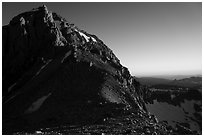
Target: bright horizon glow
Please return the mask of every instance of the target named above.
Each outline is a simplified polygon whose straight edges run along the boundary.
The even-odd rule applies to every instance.
[[[27,3],[2,3],[2,18],[3,25],[7,24],[14,16],[25,11],[35,8],[44,4],[47,5],[48,9],[57,13],[68,20],[69,22],[73,23],[81,29],[83,29],[89,33],[94,34],[100,38],[107,46],[113,50],[114,54],[118,57],[122,64],[128,68],[132,75],[144,76],[153,75],[196,75],[202,73],[202,3],[126,3],[36,3],[31,2]]]

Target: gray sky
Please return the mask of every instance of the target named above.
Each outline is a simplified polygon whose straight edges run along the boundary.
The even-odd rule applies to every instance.
[[[69,22],[73,23],[81,29],[98,36],[106,45],[112,49],[123,65],[129,68],[130,72],[134,75],[139,76],[171,74],[189,75],[194,74],[201,74],[202,68],[202,3],[89,3],[30,3],[2,3],[2,25],[8,24],[12,17],[18,14],[44,4],[47,5],[48,9],[57,13],[66,18]]]

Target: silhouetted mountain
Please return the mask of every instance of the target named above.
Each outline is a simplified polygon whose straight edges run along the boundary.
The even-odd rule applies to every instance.
[[[198,86],[202,84],[202,77],[189,77],[191,78],[186,78],[178,80],[175,80],[171,83],[177,85],[182,85],[180,86],[184,85],[183,86],[187,85],[191,87],[196,86]]]
[[[170,80],[161,78],[147,77],[139,77],[141,78],[136,78],[136,80],[138,80],[141,84],[146,85],[150,85],[148,86],[159,84],[166,84],[172,81]]]
[[[141,84],[150,86],[159,87],[170,87],[174,86],[177,87],[181,87],[196,88],[197,89],[202,87],[202,77],[194,77],[186,78],[178,80],[174,79],[176,80],[163,79],[159,78],[145,77],[140,77],[142,78],[137,78],[135,79],[141,83]]]
[[[179,80],[192,77],[202,77],[202,74],[197,74],[191,75],[193,74],[189,75],[182,75],[168,74],[164,75],[166,74],[160,75],[156,75],[142,76],[137,76],[137,74],[135,74],[133,75],[139,78],[147,78],[145,77],[158,78],[162,79],[175,80],[175,79]]]
[[[158,122],[157,118],[147,112],[144,99],[148,99],[149,89],[141,85],[135,78],[131,76],[127,68],[121,65],[119,60],[114,54],[98,37],[78,28],[56,13],[49,11],[46,6],[43,6],[18,15],[13,18],[10,23],[2,28],[3,39],[2,50],[3,64],[2,68],[3,76],[3,93],[2,126],[3,134],[105,134],[198,134],[189,129],[181,127],[177,128],[173,128],[162,122]]]
[[[38,133],[53,134],[99,134],[103,133],[112,134],[168,134],[177,133],[177,130],[167,129],[167,125],[158,122],[155,117],[147,113],[143,98],[146,89],[141,86],[130,74],[127,68],[121,65],[119,60],[109,48],[96,36],[90,34],[70,23],[56,13],[48,11],[47,6],[43,6],[21,14],[12,19],[9,24],[3,27],[3,43],[2,47],[3,65],[3,121],[3,134],[31,134]],[[183,132],[183,134],[191,134],[194,132]]]

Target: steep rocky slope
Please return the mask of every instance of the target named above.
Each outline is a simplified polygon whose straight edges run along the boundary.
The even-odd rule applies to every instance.
[[[177,130],[167,129],[167,125],[159,124],[155,117],[147,114],[143,99],[144,90],[140,85],[130,74],[127,68],[121,65],[119,60],[107,46],[97,37],[77,28],[75,25],[68,22],[63,18],[57,14],[48,10],[46,6],[43,6],[21,14],[13,18],[8,25],[3,26],[3,42],[2,46],[3,68],[3,134],[16,134],[35,133],[34,131],[40,128],[47,134],[56,134],[60,133],[65,134],[84,134],[88,133],[95,134],[100,134],[104,132],[111,134],[171,134]],[[54,132],[55,127],[59,127],[59,132]],[[106,129],[99,126],[103,122]],[[119,127],[115,126],[118,123],[122,123]],[[121,126],[125,129],[120,131]],[[52,129],[52,131],[47,132],[48,129]]]

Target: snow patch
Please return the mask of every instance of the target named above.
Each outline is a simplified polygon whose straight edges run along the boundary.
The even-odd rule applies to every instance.
[[[86,42],[89,42],[90,39],[92,39],[92,41],[97,42],[95,38],[87,36],[87,35],[82,32],[79,31],[75,29],[75,31],[77,31],[81,36],[85,38]]]
[[[81,32],[78,33],[87,40],[85,41],[88,42],[89,42],[90,37],[89,37],[83,33]]]
[[[16,96],[19,94],[17,94],[12,96],[3,103],[5,103],[9,102],[11,100]]]
[[[34,77],[38,75],[39,75],[40,72],[53,60],[51,59],[47,61],[46,64],[41,67],[39,71],[38,69],[38,71]]]
[[[91,37],[91,39],[95,42],[97,42],[95,38]]]
[[[90,61],[90,68],[93,64],[92,61],[91,63]]]
[[[50,92],[49,94],[40,98],[36,101],[32,103],[32,104],[25,112],[26,114],[31,113],[38,110],[44,102],[51,94]]]
[[[9,93],[12,89],[17,83],[12,84],[8,89],[8,91]]]
[[[62,64],[66,58],[71,55],[71,49],[70,51],[66,53],[61,62]]]
[[[36,134],[42,134],[42,131],[36,131]]]

